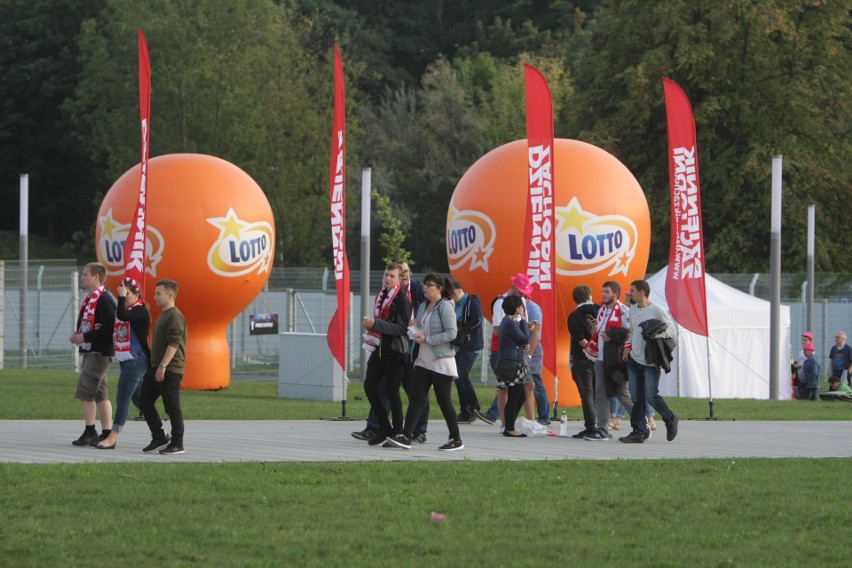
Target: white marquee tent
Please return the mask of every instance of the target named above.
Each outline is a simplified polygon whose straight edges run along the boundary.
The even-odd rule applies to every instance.
[[[712,390],[712,399],[735,398],[768,399],[770,376],[770,303],[737,290],[707,274],[706,285],[710,335],[709,384],[708,379],[707,338],[691,332],[678,325],[678,344],[670,373],[661,375],[660,392],[663,396],[676,396],[692,398],[709,398]],[[780,314],[779,397],[783,400],[791,399],[790,362],[790,307],[782,305]],[[651,301],[668,308],[665,292],[666,267],[648,280],[651,288]]]

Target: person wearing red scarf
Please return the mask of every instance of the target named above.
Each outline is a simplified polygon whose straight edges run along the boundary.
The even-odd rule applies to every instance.
[[[116,304],[112,297],[105,289],[106,269],[101,263],[90,263],[85,265],[81,277],[81,283],[88,293],[81,307],[77,320],[77,331],[69,337],[69,341],[78,347],[83,357],[81,373],[78,378],[75,397],[80,401],[84,417],[85,429],[82,435],[71,443],[76,446],[93,446],[110,435],[112,427],[112,408],[108,392],[107,371],[114,358],[113,333],[116,310]],[[101,420],[102,432],[99,438],[95,425],[98,414]]]
[[[403,413],[400,389],[408,347],[407,331],[411,314],[411,304],[405,292],[400,290],[400,279],[402,267],[397,263],[389,263],[384,274],[384,287],[377,297],[373,317],[365,317],[362,323],[364,331],[362,348],[371,353],[367,365],[364,388],[372,410],[378,420],[380,430],[367,442],[371,445],[383,444],[388,437],[401,433],[403,425]],[[393,424],[379,394],[379,384],[383,378],[386,382],[388,399],[393,420]]]

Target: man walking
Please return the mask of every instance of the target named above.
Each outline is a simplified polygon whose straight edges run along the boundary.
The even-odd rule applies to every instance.
[[[152,442],[142,450],[146,453],[158,452],[165,455],[184,454],[184,424],[180,402],[180,389],[186,361],[187,328],[185,318],[175,305],[178,288],[177,282],[167,279],[156,282],[154,301],[162,311],[154,326],[152,338],[150,365],[143,378],[140,397],[140,407],[152,435]],[[171,435],[166,434],[155,403],[161,395],[165,410],[172,422]]]
[[[115,321],[116,303],[105,287],[106,269],[101,263],[90,263],[85,265],[81,277],[81,283],[88,293],[81,307],[77,320],[77,331],[68,338],[71,343],[78,346],[83,358],[82,369],[77,381],[76,398],[80,401],[84,417],[85,429],[82,435],[71,443],[76,446],[93,446],[110,435],[112,426],[112,409],[108,392],[107,371],[114,357],[113,330]],[[98,436],[95,425],[97,415],[101,416],[102,434]]]
[[[627,361],[627,371],[630,381],[635,384],[633,391],[636,395],[633,401],[635,411],[631,413],[631,423],[632,431],[628,436],[620,438],[621,443],[643,443],[650,434],[644,413],[646,401],[663,417],[667,430],[667,441],[675,440],[678,430],[678,418],[669,408],[659,392],[660,366],[669,365],[675,332],[674,324],[665,309],[649,301],[650,287],[646,280],[637,280],[631,283],[630,290],[631,301],[634,305],[629,310],[632,346],[625,346],[623,358]]]
[[[585,354],[584,349],[591,341],[599,307],[592,302],[592,290],[587,285],[575,286],[572,295],[577,308],[568,317],[567,324],[570,334],[570,370],[580,396],[584,421],[584,430],[574,437],[580,438],[596,434],[596,412],[594,396],[594,362]]]

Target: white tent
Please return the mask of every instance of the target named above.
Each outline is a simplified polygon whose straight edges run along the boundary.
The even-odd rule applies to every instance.
[[[740,398],[769,399],[770,365],[770,303],[737,290],[707,274],[706,285],[710,336],[709,383],[708,378],[707,339],[691,332],[678,325],[678,344],[670,373],[661,375],[660,392],[663,396],[676,396],[692,398],[709,398],[712,390],[712,398]],[[788,306],[781,306],[780,321],[779,396],[782,400],[791,399],[790,362],[790,312]],[[668,268],[664,268],[648,280],[651,290],[651,301],[669,309],[664,289]]]

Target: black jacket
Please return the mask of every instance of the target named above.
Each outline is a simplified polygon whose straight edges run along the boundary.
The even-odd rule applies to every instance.
[[[482,308],[480,300],[477,295],[467,294],[467,299],[462,308],[462,316],[458,321],[464,323],[468,328],[470,332],[470,337],[463,351],[477,351],[482,350],[484,346],[484,342],[481,324],[482,322]]]
[[[588,341],[592,339],[592,328],[590,323],[588,317],[595,319],[599,310],[599,305],[591,303],[578,306],[568,317],[567,324],[571,336],[570,343],[570,353],[573,360],[581,360],[587,358],[580,343],[584,339]]]
[[[626,369],[626,364],[623,360],[624,345],[629,335],[629,330],[622,328],[613,328],[605,331],[610,340],[603,343],[604,357],[604,364],[607,376],[616,383],[619,384],[627,380]]]
[[[668,374],[671,370],[671,362],[673,358],[672,354],[676,346],[676,342],[675,338],[663,336],[668,327],[666,323],[656,319],[650,319],[641,323],[642,335],[645,341],[645,351],[644,355],[646,364],[658,367],[662,367]]]
[[[129,323],[132,331],[140,342],[144,350],[149,361],[151,356],[149,343],[150,317],[150,313],[146,305],[142,305],[133,309],[126,309],[126,297],[119,297],[116,312],[117,319]]]
[[[113,340],[113,333],[116,314],[116,304],[111,294],[105,290],[101,295],[96,305],[94,321],[97,327],[83,334],[84,342],[91,344],[91,348],[86,350],[82,347],[78,348],[81,353],[98,353],[104,356],[113,357],[115,354]],[[79,329],[82,320],[83,312],[82,306],[77,319],[77,329]]]
[[[375,351],[382,357],[392,354],[405,355],[408,350],[408,340],[407,333],[409,322],[411,318],[411,306],[405,290],[400,290],[395,297],[390,307],[387,320],[376,319],[372,329],[382,333],[380,347]]]

